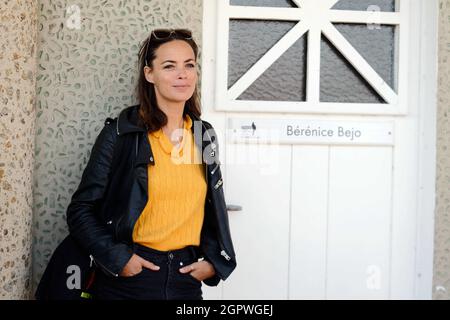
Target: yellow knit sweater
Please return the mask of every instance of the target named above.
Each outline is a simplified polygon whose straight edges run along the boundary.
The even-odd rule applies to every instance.
[[[183,138],[180,146],[174,146],[161,129],[148,135],[152,149],[155,165],[148,165],[148,201],[133,230],[133,241],[142,245],[158,250],[165,251],[178,249],[190,245],[200,245],[200,235],[204,217],[204,207],[207,188],[201,158],[201,154],[194,142],[194,138],[190,128],[192,127],[192,121],[187,114],[184,123]]]

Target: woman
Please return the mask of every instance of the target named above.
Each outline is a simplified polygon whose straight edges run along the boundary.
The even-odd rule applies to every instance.
[[[90,255],[102,272],[97,272],[93,289],[94,297],[101,299],[202,299],[201,282],[213,286],[226,279],[236,266],[235,254],[230,234],[221,176],[216,135],[211,125],[200,119],[200,110],[197,92],[197,61],[198,49],[190,31],[182,29],[159,29],[153,31],[141,47],[139,57],[139,79],[137,89],[139,105],[125,108],[115,120],[109,119],[97,138],[79,186],[73,196],[67,211],[67,220],[70,233]]]

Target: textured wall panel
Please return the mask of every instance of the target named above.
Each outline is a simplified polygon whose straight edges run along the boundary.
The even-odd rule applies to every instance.
[[[435,236],[434,269],[434,288],[433,299],[450,299],[450,189],[450,85],[450,0],[440,0],[439,31],[439,82],[438,101],[437,124],[437,163],[436,174],[437,178],[436,185],[436,205]]]
[[[33,159],[35,131],[35,89],[36,77],[37,1],[1,1],[0,6],[0,154],[0,299],[28,299],[31,285],[31,265],[32,193]]]
[[[110,0],[73,2],[73,1],[56,0],[40,2],[39,13],[39,50],[38,54],[36,158],[34,192],[34,257],[33,264],[35,285],[40,278],[53,250],[67,233],[66,217],[65,213],[71,197],[78,185],[94,141],[106,117],[115,116],[127,106],[135,103],[134,88],[137,77],[137,62],[138,46],[154,27],[185,27],[193,30],[195,38],[199,44],[201,38],[202,0],[140,0],[132,1]],[[79,6],[68,10],[76,2]]]

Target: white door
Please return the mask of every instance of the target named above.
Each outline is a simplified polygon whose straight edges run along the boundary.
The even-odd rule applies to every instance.
[[[204,21],[202,49],[202,98],[205,118],[213,123],[219,136],[225,195],[228,204],[240,206],[243,210],[229,211],[230,224],[239,266],[226,282],[215,288],[204,287],[205,298],[232,299],[368,299],[411,298],[428,294],[417,293],[418,281],[431,283],[430,264],[418,262],[417,241],[424,241],[432,247],[432,238],[418,238],[420,217],[418,212],[419,128],[421,106],[417,88],[419,81],[421,14],[429,0],[219,0],[204,2]],[[432,255],[432,248],[427,248],[428,257]]]

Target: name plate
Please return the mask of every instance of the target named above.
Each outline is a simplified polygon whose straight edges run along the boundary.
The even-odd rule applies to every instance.
[[[267,119],[231,118],[228,123],[228,129],[230,141],[234,143],[260,143],[283,144],[328,144],[373,145],[394,145],[394,126],[393,122],[387,121],[380,122],[372,121],[337,121],[315,120],[277,119]]]

